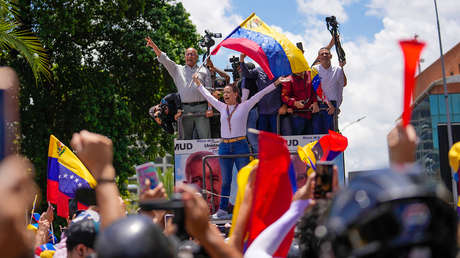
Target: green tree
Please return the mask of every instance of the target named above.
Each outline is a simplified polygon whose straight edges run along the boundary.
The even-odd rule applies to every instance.
[[[41,75],[50,80],[50,74],[48,57],[39,39],[28,29],[21,29],[21,24],[18,20],[18,12],[15,4],[10,1],[4,0],[0,0],[0,49],[6,51],[13,49],[17,51],[25,58],[33,72],[36,81],[38,81]]]
[[[15,68],[20,77],[21,83],[20,101],[21,105],[21,151],[35,164],[37,171],[37,180],[42,190],[46,189],[46,180],[47,152],[49,135],[53,134],[64,143],[68,144],[74,132],[85,129],[106,135],[113,140],[115,153],[114,162],[121,186],[134,171],[133,165],[153,160],[159,155],[173,151],[172,136],[166,134],[148,117],[148,109],[155,104],[165,95],[175,90],[172,80],[165,69],[158,63],[153,52],[145,47],[145,36],[150,36],[173,60],[183,63],[184,48],[197,46],[198,35],[182,4],[167,0],[125,0],[111,1],[89,0],[19,0],[18,5],[22,23],[30,27],[42,40],[50,56],[52,80],[39,86],[33,86],[33,78],[18,56],[2,61]]]

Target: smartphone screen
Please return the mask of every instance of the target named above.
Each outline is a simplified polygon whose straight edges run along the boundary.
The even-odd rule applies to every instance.
[[[333,171],[333,167],[334,163],[333,162],[325,161],[317,161],[316,165],[315,188],[314,193],[314,197],[317,199],[326,198],[326,194],[329,192],[332,192]]]
[[[170,214],[168,213],[164,215],[164,219],[165,227],[166,229],[171,220],[171,223],[173,223],[174,214]]]

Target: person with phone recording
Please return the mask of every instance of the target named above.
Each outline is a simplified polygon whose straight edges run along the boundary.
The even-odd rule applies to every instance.
[[[201,83],[197,75],[193,75],[193,80],[195,85],[199,91],[211,105],[219,111],[221,115],[221,133],[222,141],[219,146],[219,155],[236,154],[245,154],[250,153],[249,147],[246,135],[246,130],[248,114],[252,107],[258,103],[262,97],[276,89],[279,84],[287,81],[285,77],[280,77],[273,83],[259,92],[249,99],[240,103],[240,98],[238,92],[238,88],[235,86],[227,85],[224,89],[224,102],[217,100]],[[221,170],[223,178],[221,194],[227,197],[230,193],[230,187],[232,179],[233,164],[239,170],[249,163],[249,157],[239,157],[237,158],[224,158],[220,159]],[[228,202],[228,198],[221,198],[219,209],[212,217],[216,219],[229,218],[227,210]]]

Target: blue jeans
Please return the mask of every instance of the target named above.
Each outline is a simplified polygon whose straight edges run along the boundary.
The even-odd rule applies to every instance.
[[[231,188],[232,176],[233,165],[235,164],[238,171],[249,163],[249,157],[241,157],[237,158],[223,158],[219,159],[221,170],[222,177],[222,181],[221,196],[229,196]],[[230,143],[221,142],[219,146],[219,155],[236,154],[245,154],[249,153],[249,148],[247,140],[242,140]],[[227,210],[229,199],[224,197],[220,199],[219,208],[223,210]]]
[[[255,107],[251,109],[248,115],[247,126],[248,129],[251,128],[257,129],[257,122],[259,115],[258,116],[258,111],[256,107]],[[247,132],[247,137],[250,144],[254,153],[258,153],[258,135],[256,134]]]
[[[292,125],[292,129],[293,135],[307,135],[312,134],[312,124],[311,119],[306,118],[298,116],[299,115],[293,115],[291,118]]]
[[[269,115],[265,114],[259,114],[258,127],[259,130],[267,131],[268,132],[277,133],[277,113]]]
[[[289,136],[292,135],[291,115],[289,114],[284,115],[280,116],[280,131],[281,135],[285,136]]]
[[[313,126],[313,134],[328,134],[328,130],[334,130],[334,113],[333,115],[329,115],[327,111],[328,110],[320,110],[320,111],[312,116]],[[321,103],[319,103],[319,108],[328,108],[327,104]],[[332,105],[336,108],[336,101],[331,101]]]

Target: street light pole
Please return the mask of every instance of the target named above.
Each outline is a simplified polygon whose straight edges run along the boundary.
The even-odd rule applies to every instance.
[[[448,92],[446,78],[444,58],[443,53],[441,37],[439,20],[436,0],[434,0],[435,9],[437,26],[438,36],[440,51],[440,55],[442,70],[443,83],[445,103],[446,108],[447,128],[449,150],[451,149],[453,144],[452,131],[449,108],[448,97]],[[457,188],[457,184],[453,176],[455,172],[451,169],[452,185],[452,189],[454,204],[456,205],[458,201]]]

